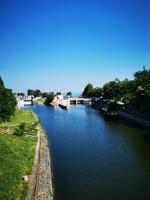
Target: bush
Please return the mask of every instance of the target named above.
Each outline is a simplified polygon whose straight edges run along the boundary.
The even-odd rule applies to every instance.
[[[26,126],[24,122],[22,123],[18,126],[16,128],[14,132],[14,135],[19,136],[23,136],[24,135],[26,130]]]
[[[26,134],[31,134],[29,135],[33,134],[32,135],[36,133],[37,131],[37,126],[39,123],[40,122],[26,123],[24,122],[22,123],[18,126],[15,128],[14,135],[18,136],[22,136]]]
[[[108,104],[108,109],[109,107],[110,111],[115,111],[117,108],[117,101],[115,100],[110,100]]]

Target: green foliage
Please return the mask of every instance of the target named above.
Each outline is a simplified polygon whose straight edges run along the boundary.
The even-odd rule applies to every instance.
[[[97,87],[95,88],[94,89],[92,84],[88,84],[85,88],[82,94],[83,97],[100,97],[102,94],[102,88]]]
[[[72,93],[71,92],[67,92],[67,96],[72,96]]]
[[[130,93],[126,93],[123,95],[123,99],[122,99],[125,104],[125,105],[129,105],[133,103],[134,95],[133,93],[129,92]]]
[[[36,136],[36,132],[37,132],[36,128],[38,123],[39,123],[38,119],[36,118],[32,112],[33,111],[25,110],[27,111],[21,110],[16,110],[13,116],[12,115],[9,122],[4,122],[0,124],[0,132],[4,134],[14,134],[18,136],[22,136],[26,134],[27,135],[32,135]]]
[[[52,92],[48,94],[46,99],[44,103],[47,105],[50,105],[51,101],[52,102],[54,98],[54,93]]]
[[[16,99],[12,92],[12,90],[5,88],[4,84],[2,79],[0,77],[0,122],[6,121],[10,119],[11,115],[13,115],[15,111],[16,103]]]
[[[57,92],[56,95],[61,95],[61,92]]]
[[[0,123],[0,150],[1,154],[0,159],[0,199],[10,200],[19,199],[26,199],[27,192],[28,188],[28,183],[22,182],[22,176],[31,174],[34,160],[35,153],[35,149],[37,142],[37,134],[31,137],[25,137],[25,134],[29,134],[33,131],[37,133],[36,128],[38,121],[34,115],[31,111],[16,110],[13,117],[11,115],[10,122]],[[9,135],[5,134],[5,135],[1,134],[2,130],[6,130],[9,129]],[[12,135],[15,127],[15,135]],[[23,137],[17,137],[21,135]]]
[[[147,119],[150,119],[150,70],[145,69],[145,66],[142,71],[139,71],[134,74],[134,80],[136,88],[135,92],[135,96],[133,100],[133,103],[136,108],[137,109],[142,113],[144,113]]]
[[[42,97],[44,98],[48,96],[48,92],[44,92],[43,94],[42,92]]]
[[[0,78],[0,90],[3,90],[5,88],[4,83],[1,77]]]
[[[84,90],[82,94],[83,97],[92,97],[93,89],[93,85],[89,83],[90,84],[86,84],[88,85],[84,88]]]
[[[35,93],[35,90],[29,89],[28,88],[27,94],[29,95],[33,95],[34,97]]]
[[[117,101],[115,100],[110,100],[108,104],[108,107],[110,111],[115,111],[117,108]]]
[[[91,96],[94,97],[100,97],[102,94],[102,88],[96,87],[98,88],[93,88],[93,91]]]
[[[150,96],[150,70],[148,70],[144,69],[143,71],[139,71],[134,74],[134,78],[135,84],[137,88],[137,93],[142,94],[140,95],[145,95]]]
[[[14,114],[14,116],[13,114],[10,118],[10,121],[8,122],[4,122],[0,124],[0,126],[6,126],[4,127],[9,126],[12,125],[10,126],[19,125],[21,123],[25,122],[28,123],[32,123],[36,122],[35,116],[33,115],[32,111],[28,110],[16,110]]]
[[[36,89],[34,95],[34,97],[38,97],[42,96],[42,94],[40,90]]]
[[[138,72],[134,73],[134,79],[137,84],[145,87],[146,86],[150,85],[150,81],[149,83],[150,77],[150,70],[146,69],[145,69],[141,71],[136,71]]]
[[[28,89],[27,94],[29,95],[33,95],[34,97],[38,97],[42,96],[42,94],[40,90],[38,89],[34,90],[30,89]]]
[[[14,132],[14,135],[19,136],[23,136],[25,134],[26,126],[25,128],[25,123],[24,122],[22,123],[17,127],[16,128]]]
[[[18,96],[20,96],[24,97],[25,95],[25,94],[21,92],[22,93],[17,93]]]
[[[31,123],[27,123],[23,122],[17,126],[14,131],[14,135],[18,136],[22,136],[26,134],[31,135],[36,134],[38,122]]]
[[[120,81],[119,81],[113,80],[115,81],[111,81],[107,83],[103,86],[103,96],[106,100],[107,99],[117,98],[119,94],[120,90]]]
[[[95,88],[90,84],[87,85],[84,90],[82,94],[85,97],[98,97],[102,96],[105,99],[116,99],[117,101],[121,101],[125,103],[125,105],[135,112],[139,112],[148,119],[150,119],[150,70],[146,69],[145,70],[145,66],[142,71],[137,71],[134,75],[134,79],[132,80],[124,79],[126,80],[121,81],[118,79],[116,79],[107,83],[101,88]],[[110,105],[111,106],[112,102]]]

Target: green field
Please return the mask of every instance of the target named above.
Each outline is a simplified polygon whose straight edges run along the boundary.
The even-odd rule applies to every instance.
[[[36,120],[35,117],[31,111],[27,110],[26,111],[24,110],[16,110],[15,115],[12,116],[10,120],[10,122],[5,122],[0,124],[0,127],[5,126],[14,126],[19,124],[23,122],[30,123],[34,122]]]
[[[37,139],[36,134],[34,137],[29,135],[20,136],[3,134],[0,133],[0,200],[24,200],[27,194],[28,184],[26,183],[22,180],[22,176],[26,175],[30,175],[32,171],[35,153],[35,149],[37,141]],[[16,126],[23,122],[32,124],[36,120],[34,115],[33,115],[31,111],[16,111],[15,116],[12,117],[10,122],[5,123],[1,124],[3,128],[9,126],[8,127],[13,125]]]

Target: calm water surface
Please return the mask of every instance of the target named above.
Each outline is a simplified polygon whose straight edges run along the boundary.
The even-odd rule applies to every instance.
[[[150,200],[150,137],[148,131],[144,131],[114,122],[107,121],[97,110],[83,106],[72,106],[70,110],[64,110],[60,108],[54,108],[43,105],[35,105],[31,107],[25,107],[25,109],[32,109],[39,117],[47,133],[49,142],[51,147],[51,151],[53,166],[56,197],[57,200]]]

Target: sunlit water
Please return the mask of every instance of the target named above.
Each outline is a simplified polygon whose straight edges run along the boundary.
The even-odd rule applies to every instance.
[[[55,187],[56,199],[60,200],[150,200],[150,139],[149,132],[130,127],[119,123],[107,121],[99,112],[91,108],[83,106],[73,106],[68,110],[64,110],[60,108],[54,108],[43,105],[36,105],[29,107],[25,107],[25,109],[31,109],[38,115],[47,133],[51,151],[53,166],[53,170]]]

